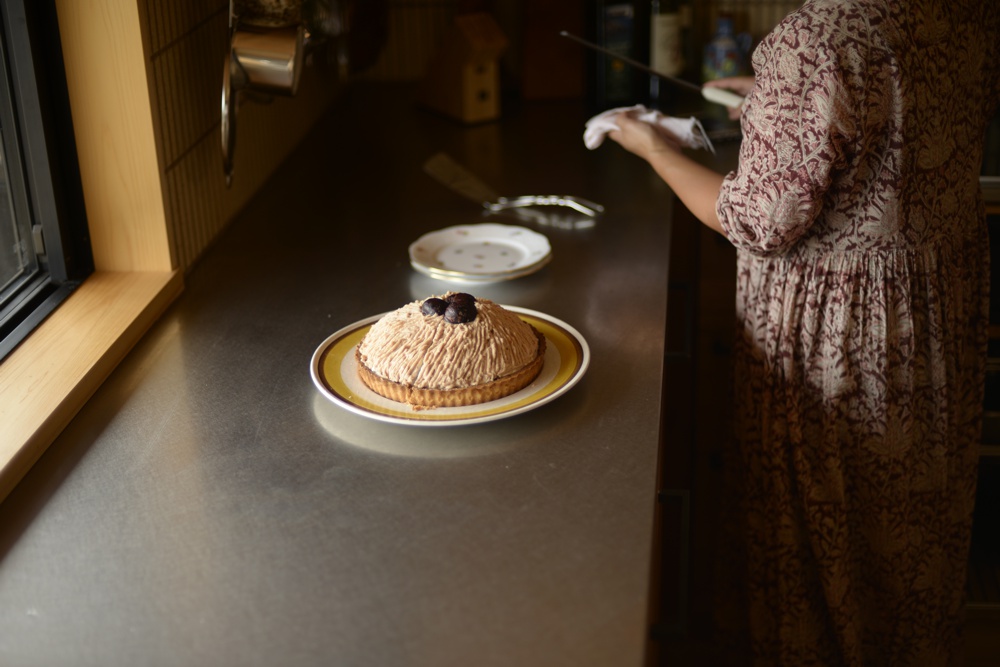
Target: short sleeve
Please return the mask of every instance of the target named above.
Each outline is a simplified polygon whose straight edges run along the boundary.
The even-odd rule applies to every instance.
[[[733,245],[757,254],[783,254],[806,234],[818,216],[834,170],[843,165],[844,145],[853,132],[853,121],[840,64],[845,55],[834,30],[810,15],[793,14],[778,26],[756,49],[753,58],[757,84],[745,103],[742,121],[743,138],[738,169],[725,177],[716,208],[722,226]]]

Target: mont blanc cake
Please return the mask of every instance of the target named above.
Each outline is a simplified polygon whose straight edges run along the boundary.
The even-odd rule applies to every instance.
[[[478,404],[504,397],[530,384],[542,369],[545,350],[545,336],[514,313],[487,299],[478,299],[466,293],[450,292],[444,295],[413,302],[385,315],[372,326],[357,348],[358,373],[364,384],[381,396],[419,408],[448,407]]]

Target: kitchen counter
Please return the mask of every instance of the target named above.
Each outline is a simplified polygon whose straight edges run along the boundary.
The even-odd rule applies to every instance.
[[[654,562],[671,195],[645,164],[613,145],[590,152],[581,144],[586,111],[574,102],[508,104],[502,121],[469,128],[414,107],[405,88],[375,85],[351,89],[186,277],[186,291],[94,396],[0,508],[0,665],[282,665],[573,666],[642,665],[646,648]],[[309,379],[310,356],[329,334],[351,323],[453,287],[410,268],[406,248],[419,234],[451,225],[484,221],[480,208],[428,178],[420,165],[438,150],[446,152],[503,194],[574,194],[604,204],[607,212],[592,225],[562,213],[541,224],[494,216],[493,221],[529,226],[550,238],[554,259],[538,273],[507,282],[463,289],[498,302],[544,312],[577,328],[591,348],[591,365],[580,383],[555,401],[514,417],[482,424],[436,428],[390,425],[348,411],[323,398]]]

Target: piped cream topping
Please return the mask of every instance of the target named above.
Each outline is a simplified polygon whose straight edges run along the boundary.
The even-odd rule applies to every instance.
[[[376,375],[397,383],[431,389],[457,389],[488,383],[520,370],[537,358],[538,341],[532,328],[514,313],[489,300],[476,299],[477,316],[471,323],[449,324],[441,315],[424,315],[421,311],[422,300],[412,302],[386,315],[373,325],[361,342],[359,348],[361,362]]]

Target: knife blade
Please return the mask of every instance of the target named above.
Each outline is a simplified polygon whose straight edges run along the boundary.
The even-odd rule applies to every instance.
[[[560,31],[560,35],[570,39],[585,47],[612,57],[621,61],[639,70],[657,77],[675,85],[699,92],[703,98],[711,102],[732,108],[738,108],[744,101],[743,97],[727,90],[716,88],[709,88],[675,77],[657,71],[635,60],[612,51],[565,31]]]
[[[425,162],[423,168],[426,173],[442,184],[469,199],[487,207],[500,197],[497,193],[468,170],[445,153],[437,153]]]

